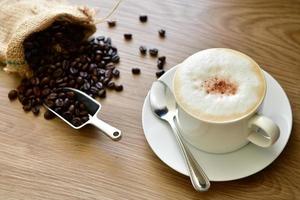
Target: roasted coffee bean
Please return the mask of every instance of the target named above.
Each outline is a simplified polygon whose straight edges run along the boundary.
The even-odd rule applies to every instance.
[[[115,87],[114,87],[116,91],[120,92],[121,91],[123,90],[123,85],[115,85]]]
[[[90,89],[91,85],[90,87],[90,83],[86,82],[87,83],[84,83],[82,87],[84,91],[85,89],[86,91]]]
[[[25,92],[25,96],[27,97],[30,96],[33,92],[34,91],[30,88],[31,89],[27,89]]]
[[[80,118],[78,117],[74,117],[71,122],[75,127],[80,126],[82,124]]]
[[[95,39],[97,39],[97,41],[102,41],[106,38],[103,36],[99,36]]]
[[[157,60],[159,60],[164,63],[166,62],[166,56],[161,56],[157,58],[159,59]]]
[[[61,77],[63,74],[63,70],[60,68],[59,68],[53,72],[53,77],[56,78]]]
[[[41,95],[41,91],[40,91],[39,87],[34,87],[33,90],[33,94],[37,97],[39,97]]]
[[[74,75],[78,73],[79,70],[77,68],[73,67],[72,67],[69,69],[70,73]]]
[[[66,107],[69,107],[71,102],[72,101],[68,98],[65,98],[64,101],[64,105],[62,106]]]
[[[101,98],[105,98],[106,97],[106,93],[105,89],[101,89],[100,91],[99,89],[98,96]]]
[[[89,117],[87,116],[85,116],[81,118],[81,122],[84,123],[88,121],[89,119]]]
[[[43,85],[47,85],[49,82],[49,77],[44,77],[41,81],[42,86]]]
[[[73,113],[75,110],[75,106],[72,104],[71,104],[68,109],[69,112]]]
[[[32,77],[30,80],[31,85],[36,86],[34,85],[39,85],[40,82],[38,77]]]
[[[62,115],[66,120],[70,121],[71,120],[73,116],[71,112],[67,111],[62,114]]]
[[[116,21],[112,20],[108,20],[110,21],[107,21],[108,26],[111,28],[116,26]]]
[[[42,90],[41,95],[44,96],[48,96],[46,95],[50,94],[51,90],[48,88],[46,88]]]
[[[146,46],[143,46],[143,45],[139,47],[139,50],[142,55],[146,55],[147,51],[147,50]]]
[[[78,84],[82,84],[84,81],[84,79],[80,76],[78,76],[76,80],[76,81]]]
[[[160,37],[162,38],[166,37],[165,36],[166,31],[164,29],[160,29],[158,32]]]
[[[80,72],[80,76],[83,78],[84,78],[88,77],[88,73],[86,72],[82,72],[84,71]]]
[[[90,64],[86,63],[82,65],[84,66],[81,67],[81,70],[86,71],[88,69],[89,65]]]
[[[60,98],[59,98],[55,100],[55,106],[60,107],[62,107],[64,104],[64,100]]]
[[[35,106],[31,108],[32,113],[37,116],[40,112],[40,107],[39,106]]]
[[[115,87],[115,83],[114,82],[110,82],[107,84],[107,88],[110,89],[114,89]]]
[[[66,95],[65,92],[59,92],[58,95],[59,98],[65,98]]]
[[[10,99],[11,101],[17,99],[18,95],[18,91],[16,90],[11,90],[8,94],[9,101]]]
[[[114,55],[111,59],[111,61],[115,63],[119,63],[120,59],[121,58],[117,55]]]
[[[158,49],[156,48],[151,48],[153,49],[149,49],[149,53],[152,57],[156,57],[158,54]]]
[[[79,103],[79,109],[81,110],[85,110],[86,106],[85,108],[85,104],[77,102]]]
[[[107,70],[105,73],[105,77],[111,79],[112,75],[112,71],[111,70]]]
[[[57,116],[55,114],[48,110],[46,110],[46,112],[44,113],[44,117],[47,121],[48,120],[55,118]]]
[[[27,112],[31,111],[32,107],[31,109],[31,104],[27,104],[23,106],[23,110],[26,112]]]
[[[55,104],[53,100],[47,99],[46,98],[45,103],[48,107],[53,108],[53,107]]]
[[[124,39],[127,40],[131,40],[132,38],[132,34],[128,33],[125,33],[124,35]]]
[[[97,82],[95,85],[98,89],[102,89],[103,88],[103,84],[101,82]]]
[[[55,93],[53,92],[49,94],[47,98],[52,100],[57,98],[57,93]]]
[[[158,60],[157,63],[157,68],[159,69],[163,69],[164,65],[164,63],[162,61]]]
[[[119,70],[115,68],[116,69],[113,69],[112,73],[115,78],[118,78],[120,75],[120,71]]]
[[[89,113],[85,110],[81,111],[80,110],[79,116],[87,116],[88,114]]]
[[[140,72],[140,68],[132,68],[132,73],[138,75],[136,74],[140,74],[141,70]]]
[[[91,93],[96,95],[98,93],[99,89],[96,87],[92,86],[90,89],[90,91]]]
[[[66,92],[66,95],[67,97],[72,99],[75,95],[75,93],[71,91]]]
[[[158,78],[162,76],[165,72],[164,70],[160,70],[156,72],[156,77]]]
[[[165,65],[166,57],[164,56],[160,56],[162,57],[159,57],[157,61],[157,65],[158,69],[163,69],[164,65]]]
[[[104,78],[103,83],[106,87],[108,83],[109,83],[110,79],[111,78]]]
[[[140,15],[139,18],[140,22],[144,22],[142,23],[147,22],[148,17],[146,16],[148,15]]]
[[[63,78],[59,78],[55,80],[56,85],[57,84],[60,84],[64,82],[64,79]]]

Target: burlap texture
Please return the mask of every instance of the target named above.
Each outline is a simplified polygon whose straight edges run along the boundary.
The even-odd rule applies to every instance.
[[[92,35],[97,30],[94,21],[94,17],[95,13],[94,10],[86,7],[68,5],[66,1],[58,0],[0,0],[0,62],[6,72],[13,72],[18,73],[22,76],[30,76],[31,72],[24,58],[23,41],[32,33],[41,31],[49,27],[55,20],[65,20],[82,25],[86,38]]]

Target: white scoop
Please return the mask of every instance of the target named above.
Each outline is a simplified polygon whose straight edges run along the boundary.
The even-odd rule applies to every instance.
[[[97,117],[98,113],[101,109],[101,104],[91,97],[83,92],[79,90],[72,88],[64,88],[64,90],[68,91],[72,91],[75,93],[76,99],[83,103],[86,107],[88,112],[89,120],[79,126],[75,126],[59,114],[50,108],[46,105],[44,106],[57,116],[73,128],[75,129],[79,129],[88,124],[91,124],[98,128],[109,137],[113,140],[118,141],[116,140],[120,140],[122,135],[120,130],[108,124]]]

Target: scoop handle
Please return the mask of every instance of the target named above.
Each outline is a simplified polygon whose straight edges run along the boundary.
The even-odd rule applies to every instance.
[[[103,121],[95,116],[89,120],[89,123],[100,129],[100,130],[113,140],[116,141],[120,140],[122,136],[122,134],[120,130]]]

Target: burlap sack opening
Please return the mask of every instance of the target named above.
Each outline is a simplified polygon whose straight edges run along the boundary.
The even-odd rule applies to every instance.
[[[61,20],[66,20],[72,23],[81,25],[84,31],[86,39],[96,31],[96,27],[94,21],[95,12],[92,8],[68,5],[65,1],[57,0],[0,0],[0,21],[1,25],[0,30],[0,62],[6,72],[12,72],[17,73],[22,76],[31,76],[31,72],[29,66],[26,64],[23,47],[23,41],[32,33],[41,31],[49,27],[54,21]]]

